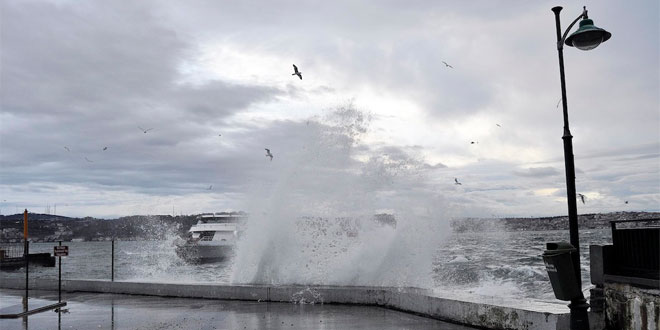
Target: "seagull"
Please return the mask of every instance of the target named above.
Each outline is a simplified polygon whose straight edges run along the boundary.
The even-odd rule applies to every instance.
[[[297,75],[302,81],[302,76],[300,71],[298,71],[297,65],[293,64],[294,72],[292,75]]]
[[[455,185],[462,185],[462,183],[461,183],[456,179],[458,178],[453,179],[455,180]]]
[[[585,204],[585,197],[586,199],[585,195],[579,193],[577,194],[579,198],[580,198],[583,204]]]
[[[94,162],[86,157],[84,157],[87,162],[89,162],[93,163]]]
[[[139,126],[137,127],[146,134],[147,132],[153,129],[154,128],[145,129]]]
[[[266,157],[270,157],[271,162],[273,158],[273,156],[269,149],[265,148],[266,152],[266,156],[265,154]]]
[[[107,150],[109,148],[107,146],[103,148],[103,151]]]
[[[70,152],[70,149],[66,146],[64,146],[64,149],[69,152]]]
[[[452,68],[454,67],[450,65],[444,61],[441,62],[447,67]]]

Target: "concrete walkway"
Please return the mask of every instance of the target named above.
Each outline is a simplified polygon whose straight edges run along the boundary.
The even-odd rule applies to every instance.
[[[474,328],[448,323],[429,318],[379,307],[369,306],[318,304],[302,304],[285,303],[161,297],[133,295],[68,292],[63,294],[63,298],[68,304],[61,313],[50,311],[28,316],[26,325],[24,319],[0,319],[0,330],[19,329],[226,329],[387,329],[417,329],[474,330]],[[21,305],[24,290],[0,289],[0,308],[6,308],[12,305]],[[57,302],[57,292],[30,290],[31,302]]]
[[[484,329],[551,330],[567,329],[569,319],[568,308],[563,305],[500,297],[470,296],[461,297],[453,296],[443,296],[441,292],[411,287],[328,286],[291,285],[225,284],[130,282],[121,281],[115,282],[100,280],[65,280],[61,283],[63,292],[84,292],[98,294],[120,294],[201,299],[234,300],[260,302],[311,303],[331,305],[336,304],[383,307],[445,321]],[[55,291],[59,287],[56,280],[44,279],[30,282],[30,290],[40,290]],[[0,279],[0,288],[24,290],[25,284],[21,279]]]

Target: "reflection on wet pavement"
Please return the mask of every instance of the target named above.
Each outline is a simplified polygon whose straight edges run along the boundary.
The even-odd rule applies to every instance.
[[[373,329],[427,329],[468,330],[472,328],[378,307],[337,305],[304,305],[288,303],[274,303],[243,301],[228,301],[205,299],[171,298],[133,295],[121,295],[86,293],[64,293],[63,298],[68,304],[60,313],[49,311],[29,316],[27,323],[22,319],[0,319],[0,329],[143,329],[198,329],[202,330],[213,329]],[[0,292],[0,307],[21,303],[24,291],[3,289]],[[55,302],[57,301],[57,291],[30,291],[30,297]]]

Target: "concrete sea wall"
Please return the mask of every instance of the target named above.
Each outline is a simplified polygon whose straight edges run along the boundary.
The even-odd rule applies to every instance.
[[[639,288],[628,284],[618,283],[609,283],[605,282],[605,304],[606,322],[610,328],[619,328],[623,330],[646,329],[660,329],[660,289]]]
[[[568,308],[561,305],[536,302],[532,304],[522,301],[493,297],[471,297],[459,300],[448,297],[443,297],[431,291],[417,288],[326,286],[285,285],[281,286],[257,285],[174,284],[170,283],[113,282],[100,280],[62,280],[62,290],[66,292],[87,292],[162,296],[272,302],[341,304],[353,304],[379,306],[417,314],[446,321],[488,329],[519,329],[530,330],[534,329],[549,330],[567,329],[569,320]],[[58,280],[33,280],[29,284],[31,290],[58,290]],[[24,289],[24,279],[0,279],[0,288],[13,289]]]

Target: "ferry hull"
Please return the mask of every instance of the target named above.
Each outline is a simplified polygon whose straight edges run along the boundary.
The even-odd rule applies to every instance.
[[[176,252],[179,257],[189,263],[203,263],[218,262],[226,260],[234,255],[234,245],[208,245],[186,244],[185,245],[176,246]]]

